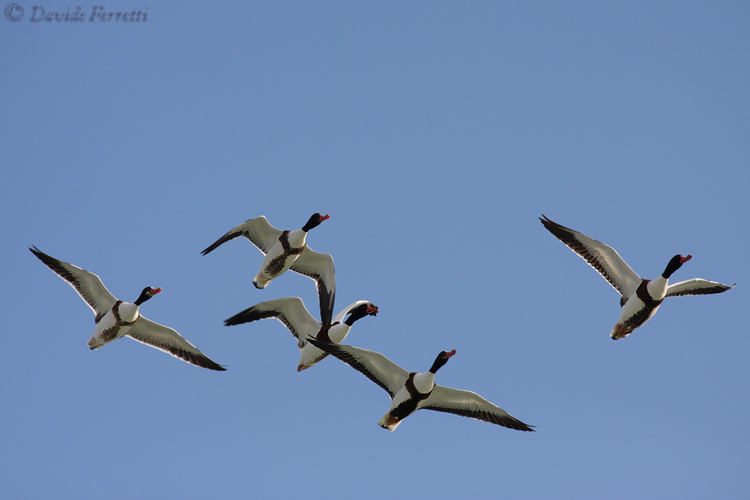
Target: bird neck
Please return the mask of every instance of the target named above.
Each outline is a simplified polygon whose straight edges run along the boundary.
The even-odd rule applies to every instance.
[[[361,305],[353,310],[348,317],[344,322],[346,324],[350,327],[357,321],[365,316],[366,316],[367,306],[365,305]]]
[[[669,279],[673,273],[681,267],[684,261],[681,255],[675,255],[669,262],[661,276],[666,279]]]

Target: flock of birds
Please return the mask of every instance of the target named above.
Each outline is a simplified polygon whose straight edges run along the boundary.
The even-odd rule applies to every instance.
[[[251,219],[233,228],[202,252],[204,256],[224,243],[239,237],[249,240],[266,255],[252,284],[261,290],[289,269],[316,281],[319,299],[320,321],[313,317],[298,296],[261,302],[224,321],[226,326],[237,325],[267,318],[277,318],[296,337],[300,353],[298,371],[310,368],[330,354],[353,367],[388,392],[393,401],[378,425],[393,432],[402,420],[420,408],[452,413],[523,431],[533,431],[532,428],[474,392],[444,387],[435,383],[435,374],[457,351],[441,351],[427,372],[409,372],[379,353],[342,344],[356,320],[377,314],[379,308],[368,301],[356,301],[333,317],[336,284],[332,255],[315,252],[306,245],[307,233],[330,217],[315,213],[300,230],[284,231],[275,228],[262,216]],[[660,277],[650,280],[640,278],[611,247],[542,216],[540,220],[544,227],[593,267],[620,293],[622,312],[610,335],[613,340],[624,338],[651,318],[666,297],[720,293],[734,287],[711,281],[693,279],[669,285],[668,280],[691,256],[674,255]],[[92,351],[125,335],[200,367],[220,371],[226,369],[210,359],[173,329],[148,320],[138,312],[141,305],[160,292],[161,288],[146,287],[133,303],[116,299],[107,289],[97,275],[48,255],[34,247],[29,250],[52,270],[71,285],[94,312],[96,328],[88,344]]]

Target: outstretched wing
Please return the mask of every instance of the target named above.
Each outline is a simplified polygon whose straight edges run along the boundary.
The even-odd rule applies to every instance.
[[[513,429],[524,431],[534,431],[531,427],[511,415],[474,392],[445,387],[436,384],[432,392],[421,408],[451,413],[488,422]]]
[[[298,340],[298,345],[301,349],[307,341],[307,336],[316,336],[322,325],[310,315],[300,297],[287,297],[263,302],[249,308],[224,321],[225,326],[237,325],[267,318],[277,318]]]
[[[321,322],[326,325],[331,325],[335,298],[336,285],[335,278],[335,272],[333,259],[330,254],[317,253],[306,246],[298,258],[292,265],[290,269],[293,271],[311,278],[316,281],[319,298],[321,318]]]
[[[277,229],[270,225],[264,216],[260,216],[249,220],[237,226],[229,231],[215,242],[200,253],[206,255],[222,244],[238,237],[244,237],[249,240],[265,254],[271,248],[281,235],[282,231]]]
[[[375,383],[387,391],[392,399],[408,378],[410,373],[379,353],[350,346],[321,341],[313,337],[307,340],[317,347],[343,361],[362,373]]]
[[[642,280],[627,264],[612,247],[571,229],[556,223],[542,215],[541,222],[548,230],[596,270],[625,298],[629,297],[636,291]]]
[[[211,360],[173,329],[153,322],[142,316],[140,316],[126,334],[138,341],[161,350],[196,366],[213,370],[224,371],[225,368]]]
[[[714,294],[726,291],[734,287],[736,285],[727,285],[712,281],[701,279],[693,279],[685,281],[679,282],[668,286],[665,297],[692,295]]]
[[[97,275],[87,271],[69,263],[59,260],[48,255],[34,247],[29,250],[59,276],[70,284],[95,313],[97,322],[110,310],[117,300],[107,289]]]

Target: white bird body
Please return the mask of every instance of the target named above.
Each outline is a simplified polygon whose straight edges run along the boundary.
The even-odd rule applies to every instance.
[[[641,318],[640,325],[645,324],[656,312],[659,308],[663,299],[666,295],[668,280],[661,276],[656,279],[646,282],[646,289],[648,293],[648,297],[652,297],[654,304],[649,305],[636,293],[632,294],[626,301],[622,308],[621,314],[617,321],[616,325],[610,334],[611,338],[622,338],[630,333],[624,333],[623,325],[626,325],[640,314]]]
[[[288,270],[307,276],[316,282],[320,302],[321,320],[325,323],[331,320],[335,299],[335,272],[333,260],[330,254],[316,253],[306,245],[307,232],[329,218],[318,213],[312,215],[308,221],[301,229],[282,231],[270,225],[264,216],[255,217],[233,228],[211,245],[202,251],[202,255],[206,255],[222,244],[238,237],[245,237],[255,245],[265,256],[253,281],[255,288],[263,289],[273,280]]]
[[[426,409],[451,413],[492,423],[517,430],[534,431],[530,427],[474,392],[450,388],[434,383],[435,373],[455,354],[455,350],[448,352],[444,351],[439,354],[429,371],[422,373],[408,372],[379,353],[345,345],[331,343],[310,337],[309,342],[353,367],[389,393],[392,400],[387,413],[379,420],[378,425],[391,431],[395,430],[400,424],[402,420],[419,409]]]
[[[139,306],[132,303],[117,300],[110,310],[100,319],[92,336],[88,342],[88,346],[92,349],[97,349],[110,342],[120,338],[126,335],[140,315],[139,310]]]
[[[650,296],[657,300],[663,300],[666,295],[668,287],[668,278],[661,276],[647,282],[647,290]]]
[[[338,343],[342,342],[348,335],[354,322],[368,315],[376,316],[379,308],[368,301],[361,300],[354,302],[345,308],[332,319],[332,323],[327,325],[313,318],[299,297],[289,297],[266,301],[251,307],[224,321],[226,326],[236,325],[267,318],[277,318],[297,339],[300,356],[297,371],[301,371],[311,367],[329,354],[309,343],[307,338],[314,337],[322,340]]]
[[[124,336],[129,336],[135,340],[168,353],[185,361],[200,367],[220,371],[226,370],[210,359],[173,329],[156,323],[140,315],[139,308],[142,303],[161,292],[161,288],[146,287],[134,303],[118,300],[109,292],[97,275],[43,253],[34,247],[29,250],[54,272],[71,285],[92,310],[95,315],[96,328],[87,345],[93,350]]]
[[[301,229],[290,231],[285,231],[268,251],[265,256],[261,264],[260,269],[253,281],[254,286],[259,289],[263,289],[274,279],[290,269],[300,256],[305,248],[307,232]]]
[[[432,392],[435,386],[434,380],[436,375],[430,371],[423,373],[412,373],[409,378],[394,396],[390,406],[388,410],[378,423],[378,425],[392,432],[398,427],[405,417],[396,417],[394,416],[398,410],[402,405],[409,405],[411,401],[416,400],[416,404],[410,414],[423,407],[427,399]],[[410,380],[413,387],[412,393],[408,388]]]
[[[702,279],[693,279],[669,285],[669,277],[686,262],[691,259],[691,254],[686,257],[677,254],[671,259],[662,275],[652,280],[643,279],[633,271],[612,247],[552,221],[545,216],[539,219],[545,227],[561,241],[580,256],[615,288],[621,295],[620,303],[622,310],[615,326],[610,333],[611,338],[616,340],[626,337],[635,329],[643,325],[656,313],[664,298],[672,296],[713,294],[723,292],[733,287],[716,282]]]

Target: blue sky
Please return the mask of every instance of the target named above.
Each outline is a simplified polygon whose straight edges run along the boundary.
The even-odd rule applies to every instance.
[[[442,498],[502,496],[515,499],[744,498],[749,494],[750,347],[747,320],[750,124],[750,6],[744,2],[452,2],[217,2],[192,6],[170,1],[156,5],[119,1],[104,6],[111,11],[149,8],[146,22],[32,22],[33,5],[66,12],[79,4],[18,2],[26,16],[18,22],[0,19],[2,54],[2,168],[4,351],[0,495],[6,498]],[[443,385],[475,391],[537,429],[526,434],[458,416],[420,410],[391,434],[375,425],[391,402],[383,390],[335,358],[298,374],[295,339],[275,320],[224,328],[223,320],[260,301],[298,295],[316,315],[316,291],[310,279],[288,273],[260,291],[250,284],[263,257],[248,241],[231,241],[204,258],[199,252],[241,221],[263,214],[278,229],[299,228],[314,211],[332,215],[307,240],[314,250],[333,254],[337,272],[337,311],[359,298],[375,302],[381,312],[356,324],[345,343],[381,352],[408,370],[425,371],[441,349],[458,350],[436,379]],[[643,278],[657,277],[675,253],[694,255],[673,280],[701,277],[738,286],[721,295],[669,299],[647,325],[617,343],[607,336],[620,313],[617,292],[538,223],[540,213],[611,245]],[[30,245],[98,274],[113,294],[131,302],[147,284],[164,290],[141,308],[145,317],[176,329],[228,371],[220,374],[194,367],[126,338],[92,352],[85,344],[94,329],[93,315],[75,292],[26,250]],[[95,4],[79,3],[87,15]]]

